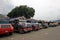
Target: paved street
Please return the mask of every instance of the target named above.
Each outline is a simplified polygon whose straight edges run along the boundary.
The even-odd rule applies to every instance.
[[[15,33],[11,36],[8,36],[0,38],[0,40],[60,40],[60,26],[56,27],[50,28],[47,29],[43,29],[38,31],[33,31],[29,33],[23,34]]]

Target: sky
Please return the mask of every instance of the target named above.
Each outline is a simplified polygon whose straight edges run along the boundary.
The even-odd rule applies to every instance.
[[[26,6],[33,7],[35,10],[35,14],[33,18],[35,19],[46,20],[56,20],[60,19],[60,0],[0,0],[0,14],[2,14],[7,15],[11,10],[17,6],[24,5],[28,5]]]

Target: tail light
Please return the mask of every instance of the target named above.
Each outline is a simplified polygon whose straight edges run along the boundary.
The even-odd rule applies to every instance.
[[[0,27],[1,29],[1,25]]]
[[[13,26],[11,24],[11,29],[13,29]]]

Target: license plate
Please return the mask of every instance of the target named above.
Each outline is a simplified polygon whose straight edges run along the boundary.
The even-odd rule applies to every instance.
[[[4,31],[7,32],[9,31]]]

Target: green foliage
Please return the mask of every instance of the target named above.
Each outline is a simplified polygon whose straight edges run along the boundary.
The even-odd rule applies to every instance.
[[[22,16],[23,16],[27,18],[30,18],[34,16],[35,10],[33,8],[29,7],[26,6],[26,5],[22,5],[20,6],[15,8],[10,12],[6,15],[11,18]]]

